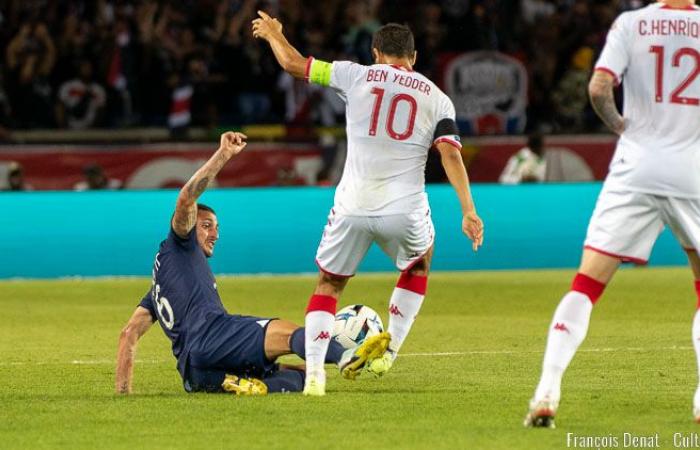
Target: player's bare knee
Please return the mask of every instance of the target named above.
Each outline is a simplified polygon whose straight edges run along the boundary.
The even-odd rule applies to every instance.
[[[320,274],[318,285],[316,290],[316,294],[329,295],[336,297],[340,295],[344,289],[348,281],[348,277],[344,277],[330,274],[322,271]]]
[[[619,258],[600,253],[589,249],[585,249],[583,254],[581,263],[578,272],[602,283],[607,284],[612,278],[621,262]]]
[[[408,269],[403,272],[413,276],[420,276],[427,277],[429,273],[430,265],[430,261],[427,255],[414,264]]]

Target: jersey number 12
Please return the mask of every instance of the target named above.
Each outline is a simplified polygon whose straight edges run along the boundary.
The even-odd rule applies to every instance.
[[[405,93],[399,93],[392,97],[389,104],[389,111],[386,123],[386,131],[391,138],[400,141],[408,139],[413,133],[417,109],[417,103],[414,97]],[[370,123],[369,136],[376,136],[378,121],[385,90],[374,86],[370,92],[376,97],[374,104]],[[395,128],[395,116],[397,108],[400,102],[405,102],[408,107],[408,122],[402,132],[397,132]]]
[[[693,48],[685,47],[677,50],[673,55],[671,59],[671,63],[672,67],[679,67],[681,60],[685,57],[690,57],[693,61],[693,68],[685,80],[674,89],[670,96],[670,103],[696,106],[700,105],[700,99],[691,97],[680,96],[700,74],[700,53]],[[650,47],[650,52],[656,56],[655,98],[657,103],[663,102],[664,63],[665,55],[665,47],[655,45]]]

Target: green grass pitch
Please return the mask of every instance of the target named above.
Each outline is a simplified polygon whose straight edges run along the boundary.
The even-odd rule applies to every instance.
[[[431,278],[426,303],[392,371],[380,381],[364,376],[354,382],[345,381],[329,366],[328,396],[308,399],[296,394],[251,398],[202,394],[188,395],[183,391],[167,339],[157,325],[143,338],[138,349],[133,396],[125,397],[113,394],[114,359],[119,331],[150,284],[148,279],[32,281],[0,282],[0,448],[315,448],[546,449],[567,447],[567,432],[576,436],[617,436],[622,449],[624,432],[647,436],[658,432],[661,448],[673,448],[673,433],[700,433],[691,419],[691,401],[698,377],[689,330],[696,302],[688,269],[622,269],[595,309],[589,335],[565,377],[557,430],[523,429],[522,421],[539,373],[548,324],[556,305],[575,271],[436,273]],[[315,279],[311,276],[219,278],[219,290],[230,312],[286,318],[299,322]],[[378,310],[386,321],[386,304],[396,277],[392,275],[359,275],[351,282],[341,304],[365,303]]]

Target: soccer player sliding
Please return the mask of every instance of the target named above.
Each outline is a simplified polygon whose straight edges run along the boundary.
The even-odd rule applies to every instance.
[[[151,288],[136,308],[120,335],[117,355],[115,390],[121,394],[131,394],[135,353],[139,339],[158,321],[163,331],[170,340],[186,392],[216,392],[240,395],[262,395],[275,392],[299,392],[304,387],[304,367],[278,364],[276,358],[292,353],[305,358],[305,333],[303,328],[285,320],[228,314],[218,293],[216,281],[207,260],[212,257],[219,237],[218,219],[213,209],[197,201],[224,166],[246,147],[246,136],[240,133],[226,132],[221,135],[219,148],[204,165],[200,167],[180,191],[170,223],[170,232],[161,244],[153,265]],[[361,354],[370,353],[381,347],[382,342],[366,340],[358,346],[346,349],[336,341],[331,342],[325,361],[336,364],[346,379],[354,379],[366,360]]]
[[[581,264],[570,291],[562,299],[554,314],[546,346],[541,378],[530,403],[525,426],[554,428],[554,417],[560,401],[560,387],[563,374],[586,335],[592,310],[621,262],[646,263],[654,243],[666,224],[686,251],[695,279],[695,287],[700,307],[700,261],[697,252],[700,247],[700,116],[700,50],[698,43],[700,32],[700,9],[690,0],[667,0],[621,14],[613,24],[589,85],[590,101],[602,121],[620,137],[605,181],[589,224]],[[700,368],[700,312],[696,312],[692,327],[692,337]],[[622,82],[624,90],[624,116],[619,113],[614,100],[613,87]],[[700,387],[694,396],[693,413],[696,421],[700,421]]]
[[[329,343],[338,299],[372,243],[376,242],[393,261],[401,273],[390,300],[388,332],[373,338],[387,342],[388,350],[364,355],[366,370],[380,377],[390,369],[423,303],[433,249],[434,230],[425,188],[424,173],[428,152],[432,147],[437,149],[450,182],[455,189],[462,208],[462,230],[473,242],[475,252],[483,242],[483,224],[477,213],[471,196],[468,177],[461,155],[461,145],[452,102],[434,83],[412,69],[416,59],[413,35],[407,27],[396,24],[386,24],[373,35],[372,48],[375,65],[365,66],[346,61],[327,62],[301,55],[284,37],[281,22],[260,11],[259,18],[253,21],[253,35],[268,42],[279,64],[292,76],[335,89],[346,104],[348,152],[344,169],[316,256],[320,271],[317,285],[306,309],[306,378],[304,394],[318,396],[325,395],[325,373],[323,364]]]

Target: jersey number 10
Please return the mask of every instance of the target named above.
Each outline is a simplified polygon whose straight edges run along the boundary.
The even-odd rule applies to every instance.
[[[400,141],[408,139],[413,133],[417,109],[417,103],[414,97],[405,93],[399,93],[392,97],[389,104],[389,111],[386,123],[386,131],[391,138]],[[374,86],[370,92],[376,96],[374,104],[370,123],[369,136],[376,136],[378,121],[385,90]],[[396,110],[400,102],[405,102],[408,106],[408,122],[404,129],[404,131],[400,133],[395,130],[394,125]]]
[[[700,105],[700,99],[691,97],[684,97],[681,95],[700,74],[700,52],[692,48],[685,47],[677,50],[673,55],[671,59],[671,63],[672,67],[679,67],[682,59],[687,56],[692,58],[694,64],[693,69],[684,81],[675,88],[670,96],[670,103],[696,106]],[[657,103],[663,102],[663,91],[664,69],[665,47],[655,45],[650,47],[650,52],[656,56],[655,99]]]

